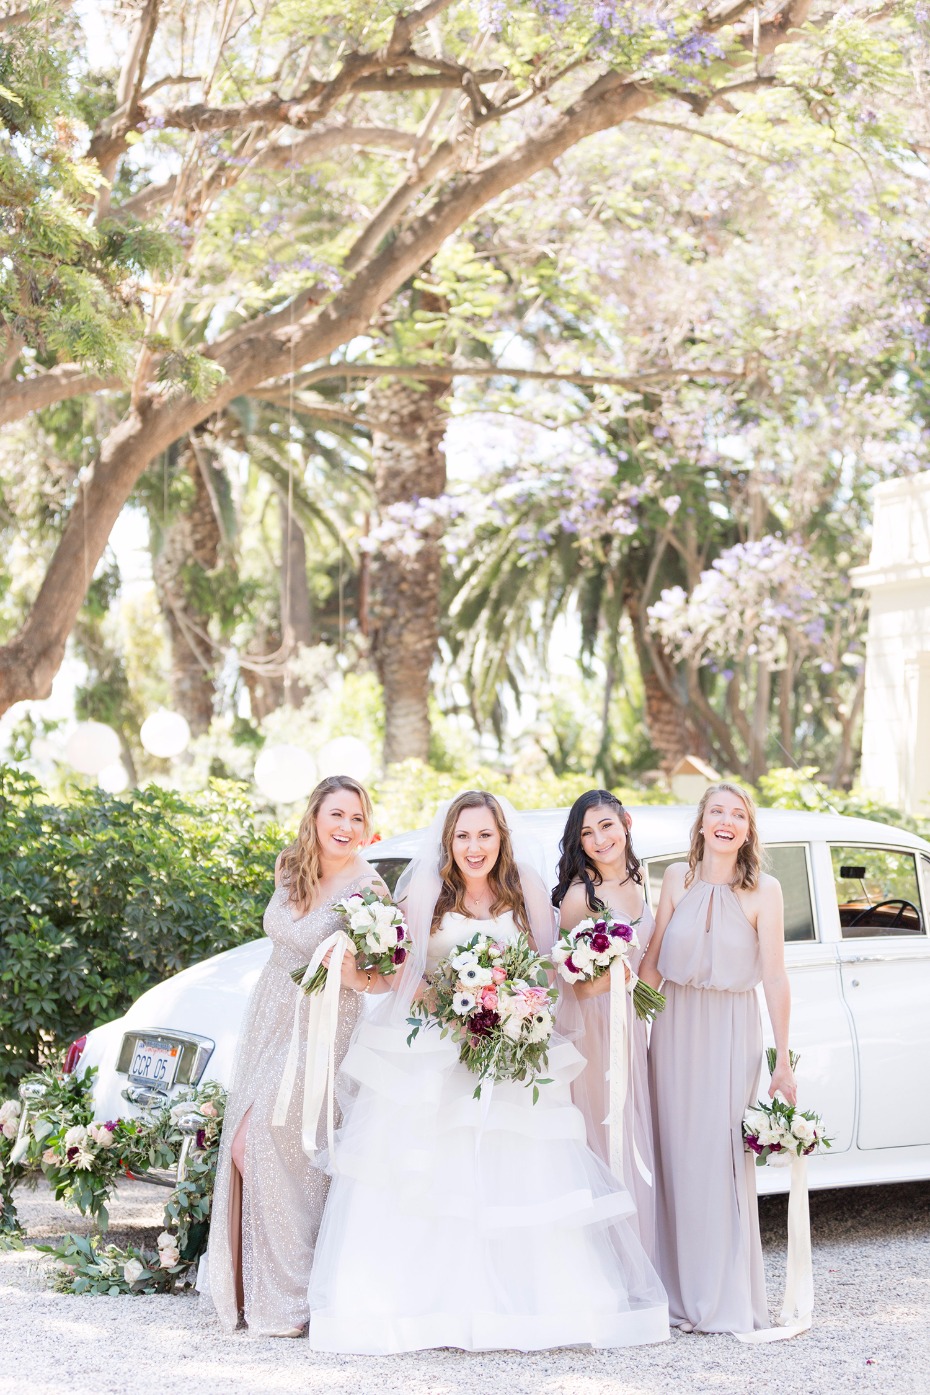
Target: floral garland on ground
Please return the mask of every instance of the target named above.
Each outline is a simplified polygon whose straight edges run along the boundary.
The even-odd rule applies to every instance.
[[[28,1103],[25,1120],[19,1100],[0,1103],[0,1236],[15,1245],[23,1240],[11,1193],[15,1183],[40,1171],[48,1178],[56,1198],[93,1217],[102,1233],[108,1226],[107,1204],[113,1188],[121,1176],[177,1168],[179,1175],[165,1205],[164,1227],[153,1252],[104,1244],[102,1238],[67,1235],[59,1246],[39,1246],[58,1262],[51,1281],[58,1292],[105,1294],[167,1292],[194,1282],[197,1263],[206,1247],[213,1188],[227,1092],[214,1081],[183,1091],[173,1098],[126,1119],[95,1121],[92,1095],[93,1069],[79,1077],[50,1071],[29,1078],[24,1084],[41,1086],[41,1095]]]

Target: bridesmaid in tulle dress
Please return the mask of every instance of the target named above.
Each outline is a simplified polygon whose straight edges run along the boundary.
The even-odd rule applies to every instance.
[[[739,786],[723,782],[708,788],[697,810],[688,862],[670,865],[664,877],[654,933],[639,972],[645,982],[664,991],[668,1004],[652,1025],[649,1061],[657,1159],[657,1267],[669,1294],[670,1321],[685,1331],[748,1333],[769,1327],[753,1162],[742,1146],[741,1120],[757,1097],[762,1056],[761,1023],[756,988],[761,981],[775,1036],[777,1060],[768,1091],[796,1104],[796,1087],[789,1061],[790,990],[784,964],[783,904],[779,882],[760,871],[761,852],[752,797]]]
[[[590,790],[579,797],[570,810],[562,840],[557,884],[551,898],[560,912],[560,927],[570,929],[592,914],[599,903],[607,906],[612,913],[634,925],[640,946],[630,957],[635,971],[651,937],[655,921],[644,897],[641,865],[631,845],[631,816],[615,796],[606,790]],[[586,1068],[572,1084],[572,1098],[585,1117],[588,1144],[605,1163],[609,1163],[609,1136],[606,1122],[609,1110],[610,976],[604,973],[599,979],[565,988],[559,1024],[570,1036],[582,1029],[575,1043],[586,1060]],[[630,1219],[648,1256],[655,1262],[655,1227],[653,1135],[648,1083],[646,1024],[637,1018],[628,1000],[628,1026],[631,1033],[631,1075],[623,1128],[624,1181],[636,1204],[636,1216]]]
[[[275,869],[276,888],[264,916],[264,927],[274,949],[252,993],[240,1037],[234,1080],[227,1106],[212,1210],[207,1281],[222,1326],[233,1331],[242,1312],[251,1335],[298,1337],[310,1317],[306,1291],[329,1181],[304,1155],[301,1138],[304,1052],[283,1126],[272,1126],[272,1116],[288,1053],[298,989],[290,976],[323,940],[343,925],[334,903],[343,896],[370,884],[387,893],[372,866],[357,853],[372,833],[372,805],[364,788],[348,777],[335,776],[322,781],[313,792],[294,843],[279,855]],[[336,1054],[341,1059],[359,1015],[360,993],[382,988],[347,955],[343,961]],[[309,1001],[302,1004],[304,1022]]]

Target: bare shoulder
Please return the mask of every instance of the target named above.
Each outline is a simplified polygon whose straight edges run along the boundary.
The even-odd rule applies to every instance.
[[[685,882],[689,869],[689,863],[681,861],[670,864],[664,873],[662,887],[663,893],[667,888],[677,900],[679,893],[685,889]]]
[[[282,849],[277,855],[274,866],[274,881],[277,888],[281,883],[283,857],[286,850]]]
[[[560,920],[563,926],[572,927],[590,913],[590,908],[587,903],[586,888],[580,880],[571,884],[564,895],[560,908]]]
[[[774,901],[778,902],[782,900],[782,890],[781,885],[777,878],[770,874],[762,872],[759,876],[758,883],[754,894],[762,901]]]

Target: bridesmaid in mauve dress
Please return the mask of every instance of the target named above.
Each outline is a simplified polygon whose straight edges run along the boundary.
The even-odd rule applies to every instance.
[[[653,936],[639,972],[645,981],[666,993],[667,1006],[654,1022],[650,1038],[649,1069],[656,1144],[657,1268],[669,1294],[670,1321],[685,1331],[746,1333],[769,1327],[753,1161],[744,1150],[741,1127],[744,1112],[756,1101],[762,1056],[762,1034],[756,986],[762,982],[776,1041],[777,1058],[768,1093],[796,1103],[796,1090],[788,1053],[790,993],[785,967],[782,898],[779,883],[759,870],[761,854],[752,799],[740,786],[724,783],[710,787],[698,806],[688,863],[675,863],[666,870]]]
[[[365,789],[347,777],[328,777],[313,791],[295,842],[279,856],[275,869],[276,887],[264,916],[264,928],[274,948],[252,993],[240,1036],[234,1080],[227,1104],[214,1193],[208,1251],[208,1287],[223,1328],[234,1330],[241,1312],[252,1336],[299,1336],[309,1318],[307,1286],[330,1179],[310,1163],[302,1150],[301,1127],[304,1085],[304,1050],[300,1051],[297,1077],[283,1126],[272,1126],[272,1116],[288,1053],[298,988],[289,975],[307,961],[320,943],[344,924],[334,905],[344,896],[371,884],[386,893],[374,869],[357,852],[372,832],[371,804]],[[336,1055],[338,1067],[358,1018],[361,992],[381,989],[347,954],[343,962]],[[305,1032],[309,998],[300,1005]]]
[[[614,915],[635,925],[640,948],[631,953],[631,965],[636,971],[656,923],[643,894],[643,872],[630,840],[631,815],[611,792],[593,789],[578,797],[570,810],[561,844],[558,883],[552,894],[553,903],[560,911],[560,927],[571,929],[594,912],[596,902],[606,905]],[[588,1146],[609,1166],[609,1113],[610,976],[606,973],[595,981],[563,986],[559,1027],[573,1037],[587,1064],[572,1086],[573,1101],[585,1117]],[[631,1074],[623,1122],[623,1180],[636,1204],[636,1216],[629,1218],[649,1259],[655,1264],[655,1207],[653,1182],[645,1173],[654,1175],[653,1128],[649,1097],[646,1024],[637,1017],[627,997],[628,1029],[631,1034]]]

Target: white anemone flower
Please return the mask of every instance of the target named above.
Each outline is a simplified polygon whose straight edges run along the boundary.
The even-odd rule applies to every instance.
[[[466,991],[460,991],[455,994],[453,998],[453,1007],[455,1012],[460,1016],[464,1016],[471,1012],[476,1004],[476,998],[473,993]]]

